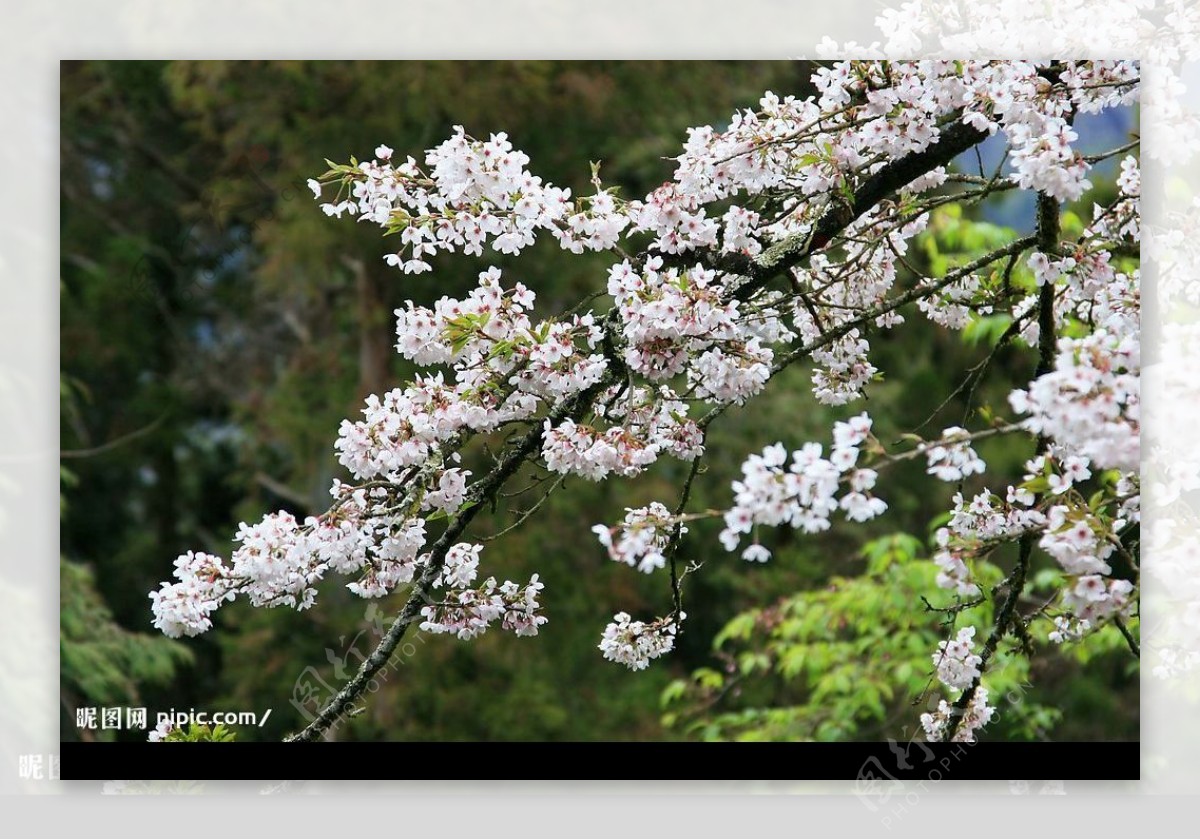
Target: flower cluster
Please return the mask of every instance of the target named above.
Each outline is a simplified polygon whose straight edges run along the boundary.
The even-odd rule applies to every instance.
[[[970,703],[964,711],[958,712],[944,699],[940,700],[937,710],[932,713],[924,713],[919,717],[928,741],[937,742],[945,740],[946,732],[952,721],[960,721],[951,739],[955,742],[973,743],[976,739],[976,733],[994,718],[996,709],[988,703],[989,697],[987,689],[981,686],[974,691]]]
[[[220,557],[190,551],[175,560],[177,583],[164,582],[160,590],[151,593],[154,616],[154,626],[169,637],[194,636],[207,631],[212,625],[210,615],[224,600],[232,600],[235,595],[229,581],[230,574]]]
[[[976,494],[968,504],[961,493],[956,493],[953,498],[954,504],[946,530],[958,540],[974,540],[980,542],[994,542],[1013,539],[1031,529],[1044,524],[1045,518],[1040,512],[1027,507],[1033,496],[1010,486],[1007,499],[1003,501],[996,495],[986,490]]]
[[[973,652],[973,641],[976,629],[972,626],[968,626],[959,630],[955,639],[939,642],[938,651],[931,656],[937,671],[937,675],[941,682],[951,688],[965,691],[980,674],[979,666],[983,659]]]
[[[558,400],[589,387],[601,378],[607,364],[602,354],[592,352],[604,334],[591,313],[573,316],[569,321],[543,321],[535,324],[529,317],[537,297],[520,282],[510,290],[502,288],[500,270],[492,268],[480,273],[478,286],[463,300],[442,297],[431,310],[408,303],[406,309],[397,310],[397,351],[419,364],[453,363],[455,381],[453,390],[438,401],[440,427],[446,437],[464,426],[481,431],[490,430],[507,421],[527,417],[537,409],[541,400]]]
[[[1048,635],[1049,641],[1058,644],[1076,641],[1082,638],[1092,627],[1091,622],[1085,619],[1072,619],[1066,616],[1055,616],[1054,621],[1054,629]]]
[[[1141,241],[1140,204],[1141,173],[1139,163],[1134,156],[1126,156],[1121,163],[1121,173],[1116,181],[1120,194],[1120,199],[1101,212],[1098,208],[1089,230],[1090,234],[1099,239],[1137,243]]]
[[[961,330],[971,324],[972,311],[984,316],[992,311],[991,305],[978,303],[980,290],[983,286],[981,278],[974,274],[968,274],[960,279],[945,285],[935,280],[924,281],[926,285],[940,287],[938,292],[922,298],[918,301],[917,305],[930,321],[948,329]]]
[[[614,615],[614,619],[605,629],[599,647],[605,659],[622,664],[634,671],[646,669],[650,661],[670,652],[674,646],[678,623],[674,617],[659,619],[649,624],[633,620],[628,613],[621,612]],[[677,621],[682,621],[687,615],[680,614]]]
[[[769,376],[773,353],[767,345],[788,340],[793,336],[780,322],[775,311],[767,307],[743,318],[738,300],[731,298],[715,272],[698,265],[682,272],[674,268],[664,269],[661,257],[650,257],[641,271],[635,271],[627,260],[612,267],[607,290],[616,302],[625,343],[624,360],[628,367],[651,381],[667,379],[686,371],[689,383],[695,387],[699,396],[719,403],[730,402],[741,403],[761,390]]]
[[[548,468],[557,473],[578,475],[597,482],[612,473],[627,477],[637,475],[665,453],[684,460],[693,460],[703,452],[703,435],[697,424],[687,417],[688,406],[669,387],[626,389],[616,386],[607,390],[597,401],[595,422],[589,424],[567,419],[556,425],[549,419],[544,421],[542,455]]]
[[[1102,467],[1136,471],[1140,457],[1140,392],[1137,357],[1139,352],[1137,336],[1111,334],[1101,329],[1083,338],[1064,338],[1059,340],[1055,370],[1035,380],[1028,389],[1013,391],[1010,401],[1016,411],[1030,415],[1024,424],[1032,431],[1048,436],[1069,451],[1083,456]]]
[[[725,528],[719,537],[728,551],[736,550],[742,536],[758,525],[776,526],[786,524],[810,534],[830,528],[830,516],[840,508],[851,521],[865,521],[883,513],[887,507],[885,502],[870,493],[877,476],[872,469],[855,469],[861,447],[870,437],[871,419],[864,413],[834,426],[834,448],[828,459],[823,457],[821,444],[808,443],[791,455],[791,465],[787,467],[788,454],[782,443],[767,447],[761,454],[751,456],[743,463],[743,479],[733,482],[734,504],[724,515]],[[766,562],[771,553],[756,541],[742,553],[745,559]],[[843,481],[849,486],[840,499],[836,498]]]
[[[795,285],[804,292],[793,300],[791,313],[796,330],[807,346],[812,346],[814,397],[824,405],[843,405],[863,396],[865,386],[874,379],[879,370],[867,358],[871,348],[862,328],[853,324],[865,314],[883,306],[896,280],[896,257],[907,254],[909,240],[926,228],[930,214],[923,213],[913,219],[898,222],[878,210],[866,214],[847,229],[846,257],[837,261],[824,253],[814,254],[807,268],[792,269]],[[890,328],[904,322],[904,317],[892,309],[874,319],[877,327]],[[823,340],[825,333],[845,327],[845,333],[831,342]],[[779,232],[789,229],[786,224]]]
[[[361,597],[372,598],[385,595],[398,585],[411,581],[425,558],[417,556],[425,541],[425,519],[398,515],[391,509],[390,496],[384,488],[353,488],[339,482],[334,484],[335,505],[326,515],[299,520],[285,511],[269,514],[259,524],[241,524],[234,539],[238,544],[227,565],[214,555],[190,552],[176,559],[176,583],[165,582],[151,596],[156,627],[169,636],[197,635],[211,629],[211,613],[223,603],[242,595],[255,607],[289,606],[303,611],[314,603],[317,583],[330,571],[357,577],[346,586]],[[443,493],[452,491],[460,474],[452,470],[443,474]]]
[[[936,581],[940,588],[954,590],[959,596],[971,596],[978,593],[978,586],[971,579],[965,560],[985,553],[1000,542],[1014,539],[1027,532],[1042,527],[1046,517],[1040,512],[1029,507],[1034,501],[1033,493],[1010,486],[1005,500],[987,490],[977,493],[968,504],[960,491],[953,496],[954,504],[948,524],[935,532],[936,551],[932,559],[939,569]]]
[[[470,137],[460,125],[452,136],[426,154],[424,169],[412,158],[395,164],[391,148],[378,146],[375,160],[334,167],[319,180],[308,181],[317,199],[322,198],[323,182],[339,183],[339,200],[321,205],[328,215],[351,214],[398,234],[402,249],[387,257],[387,262],[411,274],[432,270],[425,258],[442,251],[479,255],[488,242],[499,253],[516,254],[533,243],[540,231],[550,231],[567,250],[577,253],[587,248],[601,251],[612,247],[630,219],[617,211],[613,197],[602,192],[588,199],[572,201],[570,191],[554,187],[528,171],[529,156],[513,147],[505,133],[493,134],[486,142]]]
[[[814,101],[764,94],[757,111],[739,111],[721,133],[709,127],[692,128],[673,183],[630,211],[639,215],[640,229],[653,229],[664,249],[683,250],[718,241],[716,226],[702,215],[703,204],[742,193],[753,194],[782,189],[803,197],[782,225],[808,222],[832,195],[851,188],[871,171],[871,162],[925,150],[940,138],[947,117],[956,116],[982,131],[1003,130],[1009,139],[1017,181],[1024,188],[1048,192],[1061,199],[1077,199],[1089,185],[1086,176],[1089,166],[1072,146],[1077,137],[1070,125],[1071,113],[1127,104],[1137,98],[1138,74],[1136,62],[1069,62],[1062,68],[1048,62],[927,60],[921,61],[843,61],[819,69],[812,78],[821,95]],[[722,239],[738,242],[744,236],[745,218],[726,216]],[[934,186],[942,171],[913,189]]]
[[[1094,575],[1111,573],[1111,569],[1106,560],[1115,550],[1114,546],[1106,537],[1110,530],[1093,515],[1077,507],[1065,505],[1055,505],[1048,510],[1045,532],[1038,545],[1058,562],[1068,575]]]
[[[168,719],[159,719],[154,729],[149,731],[147,740],[150,742],[164,742],[171,732],[175,730],[175,724]]]
[[[1063,594],[1063,605],[1078,619],[1095,624],[1106,618],[1127,616],[1133,607],[1132,598],[1134,587],[1130,581],[1121,579],[1107,580],[1099,575],[1085,575],[1076,579],[1074,585],[1066,589]]]
[[[943,481],[950,482],[960,481],[971,474],[982,474],[987,466],[970,447],[968,430],[958,427],[951,427],[944,430],[939,441],[931,445],[922,444],[921,448],[927,459],[928,467],[927,472]]]
[[[482,545],[459,543],[447,550],[444,567],[432,585],[446,587],[441,602],[425,604],[421,611],[421,629],[436,634],[452,634],[461,639],[470,639],[482,634],[499,619],[503,628],[521,636],[537,635],[539,626],[548,621],[540,612],[539,594],[544,587],[535,573],[524,587],[509,580],[499,585],[494,577],[488,577],[481,586],[471,587],[478,575],[479,557]]]
[[[1035,64],[1028,62],[995,63],[981,68],[970,82],[976,93],[975,102],[963,119],[976,127],[993,132],[1003,126],[1011,147],[1011,160],[1019,187],[1047,193],[1060,200],[1075,200],[1092,185],[1085,176],[1090,166],[1072,146],[1079,137],[1069,123],[1068,105],[1062,98],[1045,95],[1054,85]]]
[[[939,680],[948,687],[961,692],[975,686],[970,703],[963,712],[956,711],[946,699],[940,700],[936,711],[922,714],[920,720],[928,741],[945,741],[948,726],[958,722],[952,741],[973,742],[977,731],[987,724],[994,717],[995,709],[988,705],[988,691],[977,683],[981,676],[982,657],[973,652],[976,628],[968,626],[959,630],[955,638],[941,641],[932,659]]]
[[[1119,533],[1126,524],[1140,520],[1138,467],[1140,460],[1140,273],[1123,273],[1113,263],[1112,248],[1140,240],[1138,217],[1140,173],[1135,160],[1128,158],[1121,165],[1118,200],[1106,208],[1095,207],[1091,224],[1083,231],[1076,246],[1054,257],[1035,252],[1028,261],[1038,284],[1056,286],[1055,322],[1068,333],[1057,341],[1054,368],[1008,397],[1014,409],[1025,416],[1023,427],[1050,440],[1048,452],[1028,463],[1024,487],[1034,487],[1049,497],[1038,545],[1058,562],[1068,577],[1060,601],[1069,614],[1057,617],[1049,638],[1058,642],[1077,638],[1110,617],[1128,614],[1136,585],[1126,580],[1108,578],[1112,571],[1108,561],[1120,544]],[[1085,502],[1085,494],[1075,491],[1098,470],[1119,470],[1118,480],[1102,492],[1103,505]],[[1081,336],[1071,322],[1090,324],[1092,330]]]
[[[1094,224],[1083,233],[1083,241],[1096,249],[1081,249],[1054,261],[1036,253],[1030,261],[1039,283],[1052,283],[1065,287],[1055,317],[1062,324],[1069,315],[1094,326],[1094,330],[1081,337],[1064,336],[1057,341],[1054,369],[1010,394],[1009,402],[1017,413],[1028,415],[1023,425],[1032,432],[1051,438],[1066,456],[1080,457],[1103,469],[1113,468],[1136,474],[1140,460],[1140,273],[1121,273],[1113,267],[1108,250],[1102,250],[1103,238],[1100,225]],[[1115,217],[1097,209],[1098,218],[1111,220]]]
[[[647,574],[665,566],[665,552],[677,527],[679,536],[687,532],[686,526],[676,522],[670,511],[659,502],[653,502],[644,508],[629,509],[622,523],[614,528],[599,524],[593,527],[593,531],[614,561],[621,562]]]
[[[935,580],[938,587],[944,589],[953,589],[958,596],[972,596],[978,594],[980,588],[971,579],[971,573],[964,559],[972,555],[971,551],[955,550],[948,548],[950,530],[943,528],[937,530],[936,539],[939,549],[934,555],[933,560],[938,569]]]

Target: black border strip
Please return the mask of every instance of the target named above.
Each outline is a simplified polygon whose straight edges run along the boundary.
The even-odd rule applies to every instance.
[[[189,744],[72,742],[61,743],[61,778],[65,780],[275,780],[285,775],[308,780],[341,779],[460,779],[464,768],[494,767],[509,779],[575,779],[574,773],[584,768],[591,779],[626,779],[654,768],[673,779],[692,780],[728,779],[733,771],[756,781],[785,768],[788,780],[857,780],[874,790],[905,780],[1010,780],[1050,775],[1072,780],[1140,780],[1140,742],[983,742],[975,744],[943,744],[871,742],[827,743],[763,742],[493,742],[193,743]],[[374,775],[385,768],[393,768],[391,777]]]

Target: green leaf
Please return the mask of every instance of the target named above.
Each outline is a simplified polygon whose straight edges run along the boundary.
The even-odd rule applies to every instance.
[[[687,689],[687,683],[681,679],[677,679],[670,682],[662,691],[660,697],[660,702],[661,706],[666,707],[678,700],[682,697]]]
[[[718,649],[724,646],[729,640],[743,640],[748,638],[756,625],[759,612],[752,610],[739,615],[726,624],[713,640],[713,648]]]

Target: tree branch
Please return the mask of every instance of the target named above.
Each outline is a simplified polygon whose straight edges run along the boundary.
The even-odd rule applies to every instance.
[[[447,553],[486,502],[491,501],[506,482],[541,443],[544,429],[539,425],[531,429],[494,469],[472,487],[468,506],[452,519],[432,548],[427,562],[401,611],[377,646],[362,663],[354,676],[302,731],[286,738],[287,742],[316,740],[335,724],[346,712],[353,700],[362,694],[370,680],[387,662],[409,627],[419,615],[422,606],[429,601],[427,592],[442,569]],[[590,408],[598,395],[613,382],[612,374],[606,374],[601,380],[565,401],[549,418],[554,423],[583,416]]]
[[[91,457],[105,453],[146,435],[151,433],[163,423],[167,416],[163,414],[151,423],[99,445],[88,448],[63,450],[60,451],[60,459],[70,459]]]
[[[318,739],[346,714],[352,702],[362,694],[371,678],[384,666],[428,599],[427,591],[440,571],[448,551],[474,518],[484,502],[492,500],[508,480],[541,443],[543,426],[539,425],[528,431],[515,448],[484,478],[471,488],[472,504],[452,519],[431,550],[429,560],[413,587],[408,599],[388,631],[352,678],[302,731],[288,737],[286,741],[312,741]],[[1033,236],[1015,241],[949,273],[932,284],[917,287],[845,324],[831,330],[809,345],[797,349],[776,364],[773,374],[820,346],[826,346],[864,323],[922,297],[929,295],[1002,257],[1022,251],[1034,243]],[[620,379],[623,365],[611,365],[604,378],[590,388],[574,396],[548,418],[555,423],[584,416],[601,392]],[[611,317],[605,317],[605,356],[620,359],[613,341]],[[672,587],[676,610],[681,609],[680,577],[672,554]],[[722,411],[718,406],[697,422],[703,430]],[[696,470],[694,463],[687,491]],[[687,501],[686,491],[682,503]]]
[[[1135,657],[1140,659],[1140,648],[1139,644],[1130,631],[1121,617],[1119,615],[1114,618],[1114,623],[1124,638],[1131,651]]]
[[[954,703],[946,740],[951,741],[965,719],[965,710],[972,701],[1000,641],[1014,623],[1022,621],[1016,611],[1016,605],[1023,592],[1030,565],[1034,536],[1033,532],[1027,532],[1019,538],[1017,564],[1000,586],[1008,586],[1008,591],[994,618],[992,630],[980,655],[979,673]],[[1052,370],[1056,343],[1056,324],[1053,308],[1055,292],[1054,282],[1044,282],[1039,291],[1038,318],[1039,325],[1038,360],[1034,378],[1038,378]],[[1036,242],[1039,250],[1049,256],[1057,254],[1060,235],[1060,215],[1058,202],[1051,196],[1038,192]],[[1036,450],[1039,455],[1045,452],[1049,442],[1043,435],[1038,437]],[[1018,629],[1016,633],[1019,639],[1022,631]],[[1040,498],[1035,497],[1035,506]]]
[[[295,505],[305,514],[309,513],[312,509],[312,501],[310,497],[293,488],[262,471],[257,471],[254,476],[255,482],[281,498],[285,499]]]
[[[738,254],[725,254],[710,261],[709,267],[749,278],[747,283],[738,288],[737,297],[746,299],[763,286],[767,280],[794,266],[826,246],[837,235],[890,194],[940,166],[947,164],[959,154],[986,139],[987,134],[958,119],[942,129],[938,140],[925,149],[890,163],[866,179],[855,192],[852,202],[837,201],[818,220],[808,232],[789,237],[771,246],[754,258]]]
[[[698,474],[703,456],[699,454],[693,461],[681,493],[680,499],[675,511],[676,521],[666,549],[666,553],[669,563],[673,604],[673,613],[677,629],[677,635],[682,633],[680,622],[683,614],[682,605],[682,592],[680,584],[681,579],[677,569],[677,554],[682,535],[684,511],[690,498],[691,489],[695,478]]]

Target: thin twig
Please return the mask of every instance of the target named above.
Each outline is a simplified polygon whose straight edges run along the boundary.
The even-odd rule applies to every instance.
[[[520,514],[519,518],[510,525],[498,532],[489,536],[481,538],[481,542],[490,542],[515,530],[527,521],[550,497],[566,478],[566,474],[564,473],[558,476],[551,485],[533,506]]]
[[[91,457],[105,453],[151,433],[163,423],[167,415],[164,414],[149,424],[145,426],[102,444],[92,447],[83,449],[65,450],[60,451],[60,459],[71,459]]]
[[[1124,638],[1134,656],[1140,659],[1140,646],[1120,616],[1114,617],[1114,623]]]
[[[702,456],[697,456],[693,461],[681,493],[680,499],[675,511],[676,520],[666,550],[666,557],[669,563],[673,603],[672,617],[675,621],[677,635],[683,631],[679,626],[680,620],[683,615],[681,581],[677,568],[677,556],[683,530],[683,515],[689,500],[693,482],[700,469]]]

